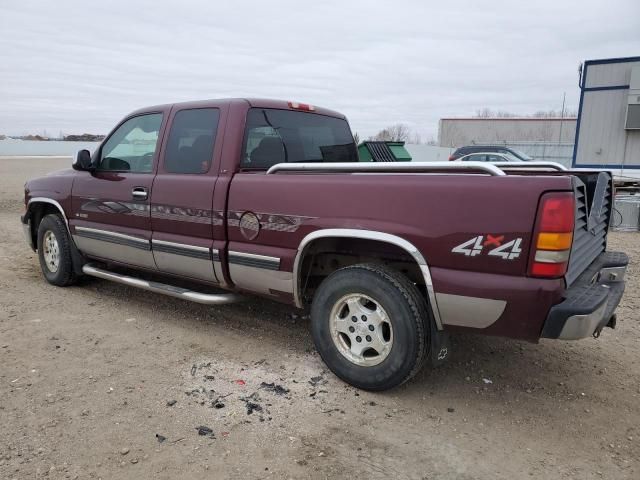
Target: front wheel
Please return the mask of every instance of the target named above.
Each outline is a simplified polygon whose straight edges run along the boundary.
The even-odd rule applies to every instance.
[[[38,227],[37,244],[38,255],[42,272],[46,280],[50,283],[57,286],[68,286],[75,282],[76,278],[74,274],[71,247],[71,241],[69,237],[65,223],[59,215],[51,214],[44,217],[41,221]]]
[[[386,390],[404,383],[418,372],[426,358],[429,342],[428,314],[426,302],[414,284],[402,274],[385,266],[376,264],[360,264],[337,270],[325,279],[314,296],[311,313],[313,338],[317,349],[327,365],[337,376],[356,387],[368,390]]]

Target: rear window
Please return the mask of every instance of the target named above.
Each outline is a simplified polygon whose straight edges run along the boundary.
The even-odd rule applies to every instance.
[[[342,119],[316,114],[284,110],[252,108],[248,111],[242,161],[242,167],[249,169],[266,169],[278,163],[295,162],[358,162],[357,151],[347,122]]]

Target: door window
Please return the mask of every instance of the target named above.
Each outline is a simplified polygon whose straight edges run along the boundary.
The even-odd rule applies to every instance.
[[[164,168],[167,173],[196,174],[205,173],[209,170],[211,164],[215,139],[219,118],[219,109],[210,108],[194,109],[181,110],[175,114],[169,134],[164,162]]]
[[[157,142],[162,121],[162,114],[155,113],[134,117],[124,122],[109,138],[102,147],[98,169],[104,171],[126,171],[136,173],[147,173],[152,171],[154,155],[157,147]]]

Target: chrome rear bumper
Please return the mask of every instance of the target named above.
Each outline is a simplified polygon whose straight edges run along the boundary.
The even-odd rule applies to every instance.
[[[600,332],[605,326],[615,324],[611,320],[624,292],[625,286],[624,279],[629,258],[624,254],[617,252],[603,252],[580,276],[566,292],[565,300],[551,308],[540,337],[568,340],[582,339],[593,335],[598,336]]]

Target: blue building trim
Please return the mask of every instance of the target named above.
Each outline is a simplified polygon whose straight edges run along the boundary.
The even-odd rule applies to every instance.
[[[579,85],[581,90],[580,95],[579,107],[577,119],[576,124],[576,131],[574,141],[574,145],[572,158],[572,162],[571,166],[576,167],[577,150],[579,143],[579,137],[581,121],[583,107],[584,93],[584,87],[588,66],[588,62],[585,62],[580,79],[580,83]]]
[[[615,58],[603,59],[589,60],[584,62],[585,67],[588,65],[609,64],[616,63],[625,63],[636,62],[640,61],[640,56],[633,57],[625,57]]]
[[[615,85],[613,86],[589,87],[582,88],[582,90],[587,92],[598,91],[616,90],[620,90],[629,89],[631,85]]]
[[[608,170],[617,169],[632,169],[636,170],[640,169],[640,165],[634,165],[612,164],[581,164],[576,166],[579,168],[588,168]]]

